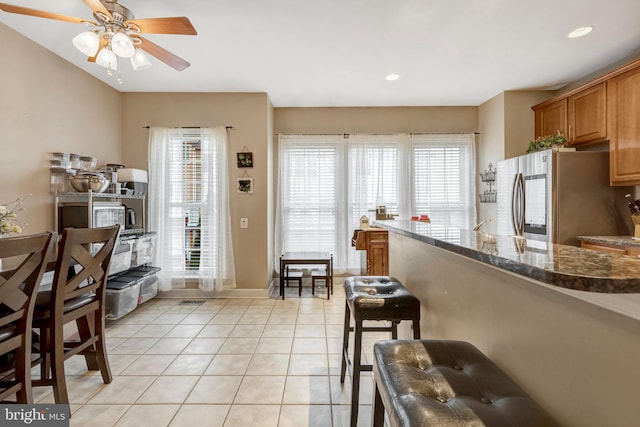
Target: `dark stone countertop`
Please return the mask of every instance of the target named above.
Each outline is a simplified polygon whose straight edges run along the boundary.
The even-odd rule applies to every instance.
[[[591,243],[600,243],[617,245],[622,246],[633,246],[640,247],[640,241],[630,236],[577,236],[577,239],[583,241]]]
[[[406,220],[375,221],[374,225],[388,230],[505,270],[555,286],[570,289],[601,293],[640,293],[640,260],[634,257],[617,255],[570,246],[554,244],[525,239],[517,239],[512,236],[499,236],[462,229]]]

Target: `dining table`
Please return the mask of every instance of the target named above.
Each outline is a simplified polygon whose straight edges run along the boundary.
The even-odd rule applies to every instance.
[[[328,278],[327,288],[332,290],[333,284],[333,256],[330,252],[312,251],[287,251],[282,254],[280,258],[280,278],[279,282],[280,288],[280,295],[283,300],[285,299],[285,273],[290,265],[307,265],[316,266],[320,265],[325,267]]]

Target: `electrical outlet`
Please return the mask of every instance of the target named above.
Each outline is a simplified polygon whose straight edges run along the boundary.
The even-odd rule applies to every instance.
[[[240,228],[244,228],[244,229],[248,228],[248,218],[241,218],[240,221]]]

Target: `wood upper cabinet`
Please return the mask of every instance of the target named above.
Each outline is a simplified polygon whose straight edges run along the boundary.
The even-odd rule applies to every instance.
[[[567,136],[567,98],[548,104],[543,103],[540,107],[537,106],[533,107],[535,114],[535,137],[551,135],[556,135],[558,131]]]
[[[614,77],[607,81],[608,134],[610,141],[610,176],[612,185],[640,185],[640,67],[637,67]]]
[[[601,83],[551,102],[547,101],[533,107],[535,114],[535,137],[555,135],[559,132],[566,136],[568,140],[568,145],[573,146],[606,139],[607,135],[607,110],[606,83]]]
[[[568,144],[572,146],[606,139],[607,135],[607,118],[606,114],[607,102],[606,83],[600,83],[568,97],[567,101],[568,121]]]

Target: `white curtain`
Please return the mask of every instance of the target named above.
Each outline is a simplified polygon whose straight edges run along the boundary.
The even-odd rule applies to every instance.
[[[151,127],[149,145],[149,230],[157,232],[157,248],[154,262],[161,267],[160,277],[160,289],[164,291],[185,287],[187,280],[197,280],[200,289],[207,291],[218,291],[235,287],[235,275],[230,223],[227,148],[227,135],[225,127],[191,129]],[[186,252],[193,248],[187,240],[187,224],[193,216],[197,217],[194,227],[198,229],[199,249],[194,267],[188,264]]]
[[[360,219],[364,214],[371,220],[375,219],[375,208],[384,205],[389,213],[397,214],[401,218],[407,218],[410,213],[410,201],[409,173],[411,165],[410,158],[410,140],[408,134],[375,135],[365,134],[357,134],[349,136],[348,159],[348,180],[345,184],[348,190],[348,206],[347,230],[359,229]],[[350,249],[347,253],[347,272],[355,274],[359,272],[362,261],[363,252]]]

